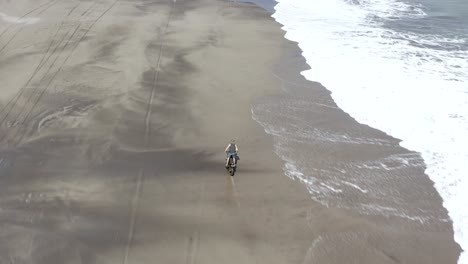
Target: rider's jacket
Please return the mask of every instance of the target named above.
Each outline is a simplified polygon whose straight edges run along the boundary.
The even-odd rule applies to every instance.
[[[225,150],[226,153],[236,153],[238,152],[238,148],[236,144],[230,143],[232,144],[229,144]]]

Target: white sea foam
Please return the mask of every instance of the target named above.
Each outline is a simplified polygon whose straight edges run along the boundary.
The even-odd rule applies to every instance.
[[[363,193],[368,193],[368,190],[362,188],[355,184],[351,183],[347,181],[342,181],[343,184],[350,186],[354,188],[355,188]]]
[[[40,19],[38,18],[33,17],[29,18],[23,18],[12,16],[10,16],[4,13],[0,12],[0,18],[5,21],[9,23],[21,24],[25,24],[28,25],[37,23]]]
[[[468,187],[468,106],[468,52],[456,48],[459,44],[464,44],[466,40],[432,35],[404,34],[382,27],[376,16],[382,20],[406,17],[422,17],[426,15],[419,6],[411,6],[401,1],[389,0],[362,0],[357,4],[344,0],[278,0],[278,4],[275,8],[274,18],[284,25],[285,37],[298,42],[308,63],[312,69],[302,73],[307,79],[320,82],[331,91],[335,102],[359,122],[372,126],[402,140],[401,146],[421,153],[427,166],[426,172],[435,183],[435,187],[442,197],[454,225],[455,239],[464,250],[468,250],[468,198],[466,194]],[[459,259],[460,264],[468,264],[468,255],[464,252]],[[441,48],[429,49],[427,45]],[[454,49],[442,49],[452,45]]]

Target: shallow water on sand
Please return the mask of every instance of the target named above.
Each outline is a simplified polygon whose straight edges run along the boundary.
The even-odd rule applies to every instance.
[[[312,101],[276,102],[274,108],[267,103],[261,103],[253,108],[254,118],[279,139],[277,145],[278,152],[287,162],[286,171],[289,175],[303,179],[316,199],[327,205],[358,209],[362,212],[399,216],[421,222],[432,221],[453,221],[456,241],[464,248],[468,248],[468,225],[467,200],[464,194],[468,184],[466,165],[468,161],[467,140],[468,124],[468,5],[462,0],[442,1],[426,0],[404,1],[385,0],[371,1],[336,0],[330,1],[280,0],[277,5],[272,1],[259,1],[260,6],[275,10],[273,17],[285,26],[286,38],[298,42],[311,69],[302,73],[307,79],[320,82],[329,90],[338,106],[358,121],[402,140],[402,143],[383,137],[356,133],[345,134],[319,128],[325,121],[319,124],[310,120],[316,111],[326,111],[314,108]],[[356,153],[349,153],[344,164],[332,166],[327,159],[318,164],[310,158],[295,153],[304,146],[316,147],[316,141],[326,142],[325,154],[333,150],[333,144],[338,144],[358,147],[361,156],[367,153],[362,147],[384,149],[387,155],[362,159],[354,158]],[[419,187],[425,172],[432,181],[449,213],[450,219],[427,203],[422,201],[437,194],[427,192],[427,186]],[[391,146],[400,145],[414,152],[395,151]],[[330,157],[343,155],[342,150],[330,153]],[[467,255],[462,255],[459,263],[468,263]],[[334,169],[324,171],[323,167]],[[277,118],[284,118],[280,123]]]

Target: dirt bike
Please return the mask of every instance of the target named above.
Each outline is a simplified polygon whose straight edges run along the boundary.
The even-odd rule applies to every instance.
[[[233,154],[229,156],[228,165],[226,168],[231,176],[235,176],[234,175],[236,171],[237,165],[237,159],[236,154]]]

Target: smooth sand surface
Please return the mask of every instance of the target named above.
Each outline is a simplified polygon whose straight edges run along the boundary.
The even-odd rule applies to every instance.
[[[222,1],[140,1],[23,1],[19,4],[2,2],[2,12],[18,17],[38,7],[28,15],[41,18],[36,24],[1,23],[0,54],[1,118],[0,263],[301,263],[312,242],[306,219],[309,196],[304,186],[283,176],[281,161],[275,156],[272,141],[251,117],[250,106],[255,97],[278,92],[278,84],[271,78],[269,66],[279,59],[283,43],[281,31],[261,8]],[[238,141],[241,159],[236,176],[231,179],[224,168],[224,148],[233,137]]]
[[[266,11],[253,5],[215,0],[125,1],[20,0],[0,2],[2,17],[39,18],[35,23],[22,23],[0,20],[0,263],[280,263],[454,263],[459,249],[454,246],[449,225],[429,230],[398,229],[398,220],[363,216],[345,210],[329,209],[312,201],[304,185],[283,176],[283,162],[274,154],[273,141],[251,117],[251,106],[259,97],[279,95],[283,83],[272,74],[273,69],[292,52],[297,53],[297,45],[284,39],[280,26],[271,19]],[[237,139],[241,158],[237,175],[232,179],[224,169],[224,148],[231,138]],[[321,87],[317,86],[326,98],[329,94]],[[288,66],[284,71],[297,70]],[[325,239],[327,243],[314,246]]]

